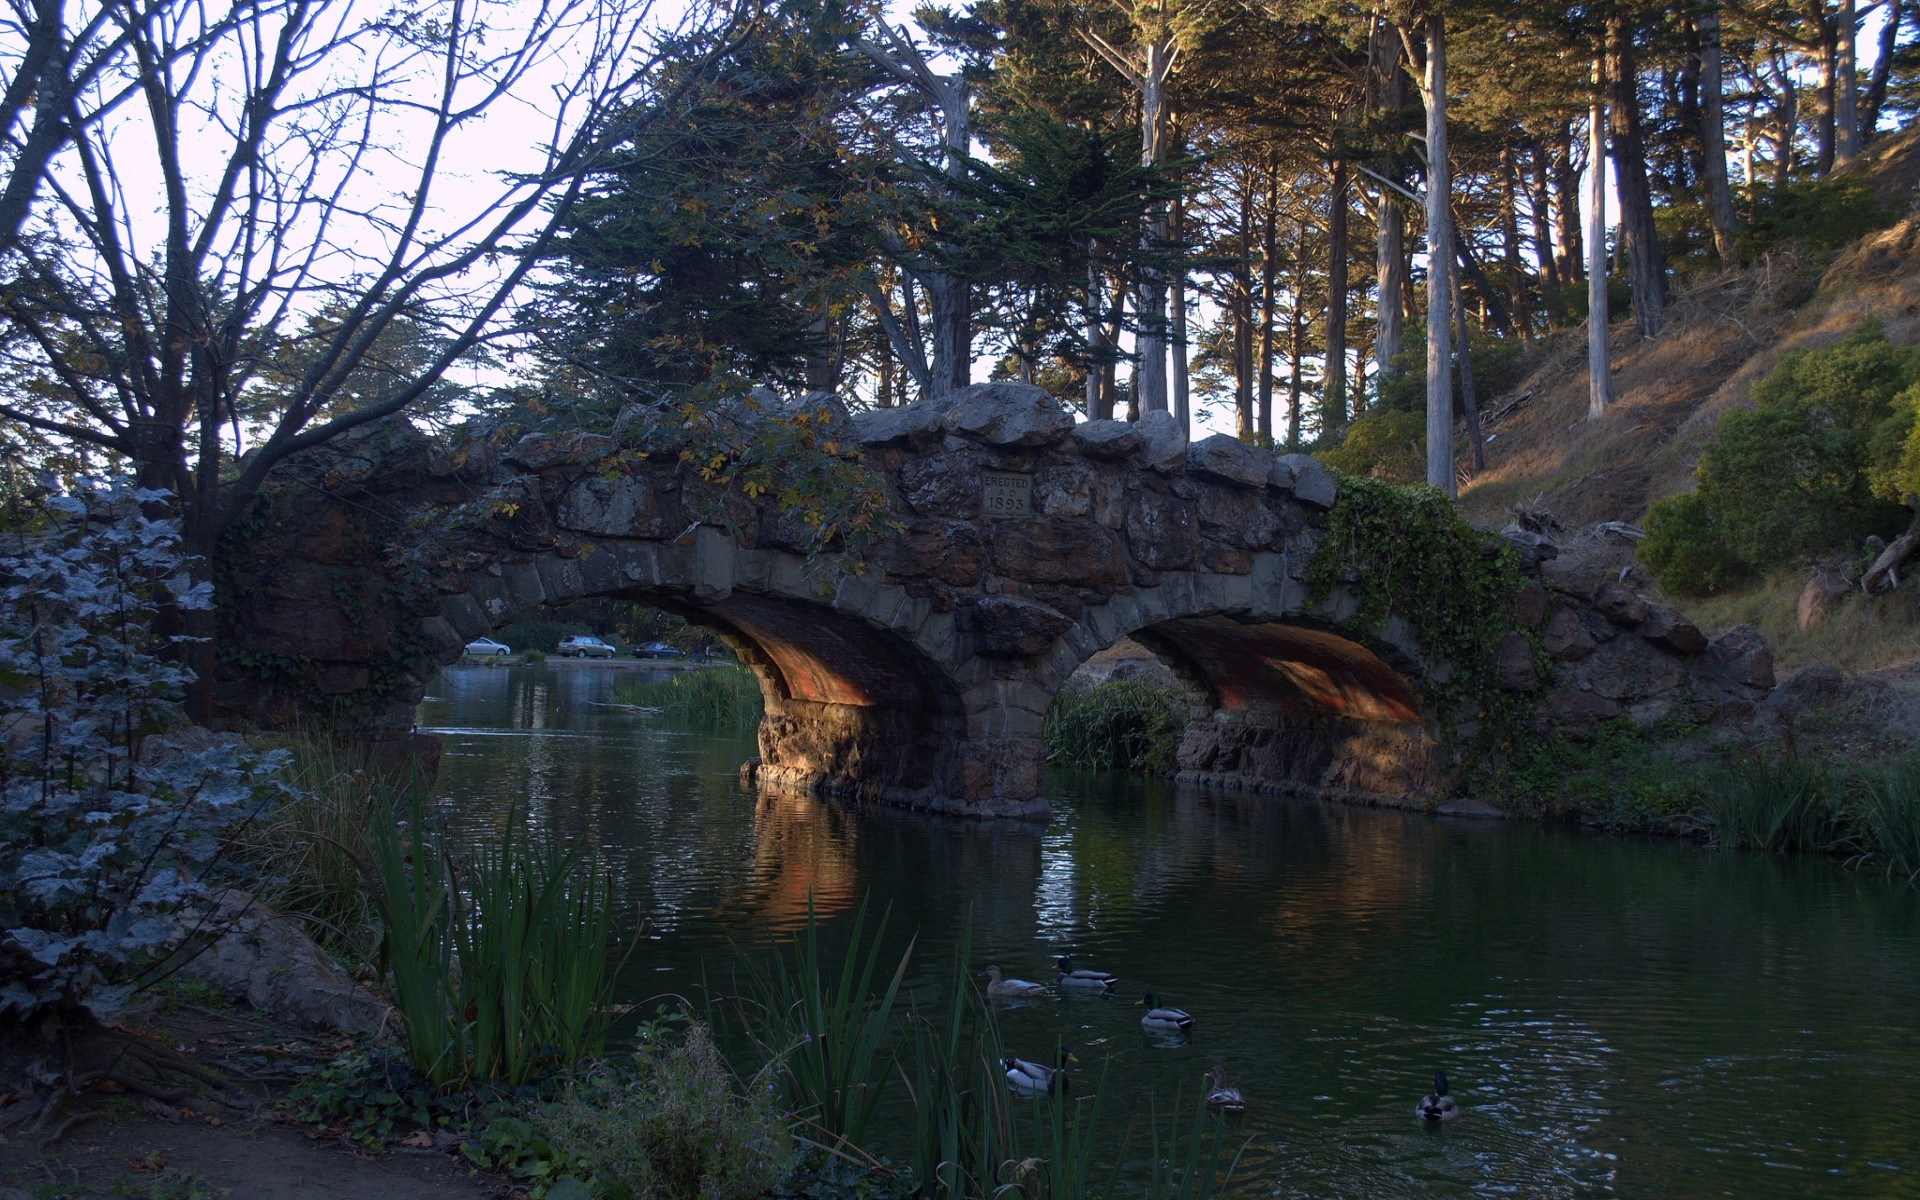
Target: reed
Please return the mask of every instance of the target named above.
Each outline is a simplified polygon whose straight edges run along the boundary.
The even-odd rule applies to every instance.
[[[511,823],[497,846],[480,850],[464,863],[446,849],[443,839],[427,835],[417,799],[410,807],[411,842],[404,840],[392,820],[376,821],[370,839],[374,901],[382,919],[385,959],[411,1065],[419,1075],[441,1089],[459,1088],[481,1079],[514,1086],[532,1081],[556,1067],[601,1053],[606,1040],[611,984],[610,885],[591,865],[549,843],[516,836]]]
[[[1787,849],[1829,851],[1837,847],[1845,835],[1845,815],[1826,771],[1790,756],[1776,763],[1762,759],[1731,765],[1705,782],[1704,798],[1716,843],[1724,847],[1770,850]]]
[[[747,728],[759,724],[763,714],[762,696],[756,676],[746,667],[735,665],[694,668],[678,672],[665,679],[624,681],[613,688],[612,699],[617,703],[660,709],[688,721],[716,728]]]
[[[1181,737],[1189,721],[1185,697],[1176,689],[1158,687],[1135,680],[1113,680],[1090,686],[1073,686],[1061,690],[1048,712],[1042,732],[1049,762],[1088,769],[1163,773],[1172,769]]]
[[[1920,763],[1908,762],[1891,767],[1865,781],[1861,791],[1861,804],[1874,855],[1884,861],[1889,874],[1920,881]]]

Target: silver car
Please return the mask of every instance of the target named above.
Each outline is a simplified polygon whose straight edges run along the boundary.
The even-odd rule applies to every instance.
[[[482,637],[466,644],[464,654],[471,656],[505,656],[511,653],[510,648],[506,645],[495,641],[489,638]]]
[[[588,636],[574,636],[560,640],[556,652],[559,656],[581,658],[596,657],[613,657],[616,652],[613,646],[596,637]]]

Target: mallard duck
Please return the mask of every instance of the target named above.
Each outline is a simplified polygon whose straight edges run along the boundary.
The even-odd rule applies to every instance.
[[[1086,968],[1075,969],[1069,956],[1057,956],[1058,983],[1065,987],[1091,989],[1111,989],[1118,981],[1118,977],[1110,973]]]
[[[1042,984],[1015,978],[1003,978],[1001,970],[997,965],[990,965],[983,974],[991,980],[986,989],[988,996],[1006,998],[1018,998],[1031,997],[1045,994],[1045,988]]]
[[[1449,1094],[1448,1082],[1444,1072],[1436,1072],[1433,1092],[1421,1099],[1416,1109],[1419,1116],[1425,1120],[1434,1121],[1445,1121],[1453,1119],[1460,1114],[1459,1106]]]
[[[1210,1083],[1205,1102],[1209,1109],[1230,1114],[1245,1113],[1246,1102],[1240,1089],[1227,1085],[1225,1068],[1217,1064],[1204,1074]]]
[[[1067,1092],[1069,1082],[1065,1070],[1067,1064],[1079,1061],[1068,1046],[1062,1045],[1059,1050],[1059,1067],[1051,1067],[1010,1056],[1002,1059],[1001,1063],[1009,1088],[1018,1094],[1029,1096],[1048,1095]]]
[[[1194,1020],[1188,1013],[1180,1009],[1163,1006],[1156,993],[1147,993],[1141,1001],[1136,1002],[1136,1006],[1145,1006],[1148,1010],[1141,1020],[1142,1026],[1149,1031],[1165,1033],[1190,1031]]]

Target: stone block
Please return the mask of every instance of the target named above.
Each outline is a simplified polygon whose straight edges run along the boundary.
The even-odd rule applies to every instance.
[[[1515,594],[1511,607],[1512,620],[1521,628],[1530,630],[1539,629],[1547,618],[1549,597],[1546,589],[1539,584],[1529,582]]]
[[[1592,602],[1595,609],[1614,624],[1623,627],[1637,627],[1647,618],[1650,606],[1648,601],[1621,582],[1610,580],[1599,585],[1594,592]]]
[[[815,598],[812,588],[806,576],[804,560],[790,553],[777,553],[773,559],[766,588],[769,594],[789,598]]]
[[[1223,482],[1245,488],[1260,488],[1266,485],[1274,460],[1271,453],[1226,434],[1215,434],[1188,445],[1186,452],[1186,470],[1189,475]]]
[[[775,551],[757,550],[737,550],[735,554],[735,588],[740,590],[762,592],[766,590],[771,578],[773,556]]]
[[[599,595],[618,590],[624,583],[618,555],[611,552],[608,543],[587,543],[583,551],[574,561],[579,574],[583,590],[586,594]]]
[[[1066,462],[1049,467],[1039,472],[1034,479],[1032,501],[1035,509],[1043,515],[1054,516],[1085,517],[1091,514],[1096,475],[1093,469],[1081,462]]]
[[[1186,568],[1196,560],[1197,516],[1192,503],[1173,496],[1141,489],[1133,494],[1126,518],[1126,538],[1134,557],[1141,565],[1156,571]]]
[[[702,525],[695,530],[693,552],[692,581],[693,594],[699,599],[710,600],[724,599],[733,591],[735,543],[729,534],[716,526]]]
[[[659,536],[662,532],[660,511],[654,500],[649,482],[644,476],[626,475],[607,478],[595,475],[580,480],[562,496],[555,510],[555,522],[562,528],[602,536]]]
[[[618,564],[620,577],[626,586],[657,586],[668,582],[662,569],[662,557],[671,558],[681,565],[681,576],[671,581],[676,587],[685,587],[683,554],[674,554],[669,547],[664,555],[662,548],[651,545],[631,543],[621,543],[613,547],[611,555]]]
[[[1649,605],[1648,613],[1639,630],[1641,636],[1647,640],[1685,656],[1692,657],[1702,652],[1708,644],[1707,638],[1699,628],[1671,606],[1657,603]]]
[[[932,517],[974,518],[979,512],[982,496],[981,466],[977,455],[963,452],[927,456],[908,460],[900,468],[899,483],[902,498],[917,515]]]
[[[944,414],[943,427],[955,435],[996,447],[1039,447],[1057,444],[1069,436],[1075,423],[1072,414],[1043,388],[1014,382],[994,382],[963,387],[953,394]]]
[[[963,603],[955,613],[956,630],[971,636],[975,653],[995,658],[1028,658],[1047,653],[1073,623],[1071,619],[1050,606],[1016,596],[998,595],[977,598]]]
[[[519,561],[505,565],[504,580],[507,599],[516,612],[525,611],[543,605],[547,599],[538,568],[533,562]]]
[[[857,439],[862,444],[870,447],[931,442],[940,435],[942,408],[930,404],[916,403],[900,407],[873,409],[854,414],[852,418]]]
[[[1597,644],[1578,614],[1570,609],[1560,606],[1548,618],[1541,636],[1543,649],[1554,661],[1565,662],[1577,661],[1592,653]]]
[[[1332,471],[1313,457],[1303,454],[1286,454],[1271,463],[1268,478],[1269,485],[1292,495],[1296,500],[1322,511],[1332,508],[1337,499],[1338,491],[1337,480]]]
[[[1620,714],[1621,706],[1614,701],[1590,692],[1574,691],[1560,691],[1549,697],[1547,710],[1550,720],[1570,739],[1581,741],[1591,738],[1600,724]]]
[[[1121,460],[1143,451],[1146,441],[1133,422],[1106,419],[1083,422],[1073,428],[1072,441],[1082,454],[1090,458],[1111,461]]]
[[[1248,572],[1216,576],[1217,588],[1217,606],[1220,611],[1233,612],[1243,612],[1251,609],[1253,602],[1252,577]]]
[[[1723,631],[1710,639],[1706,649],[1692,663],[1692,677],[1700,690],[1713,694],[1745,694],[1745,699],[1756,700],[1775,685],[1775,674],[1771,650],[1758,628],[1750,624],[1742,624]]]
[[[418,628],[420,636],[441,655],[449,655],[459,652],[470,638],[464,638],[444,615],[434,615],[421,619]]]
[[[575,599],[585,594],[585,586],[577,559],[568,559],[553,555],[546,555],[537,560],[535,564],[540,576],[540,583],[548,603],[560,602]]]
[[[1539,682],[1531,639],[1519,632],[1510,632],[1501,638],[1495,649],[1495,683],[1500,690],[1517,693],[1529,692],[1535,689]]]
[[[1182,471],[1186,465],[1187,433],[1170,413],[1162,411],[1144,413],[1136,425],[1144,441],[1141,453],[1141,463],[1145,468],[1164,474],[1174,474]]]
[[[467,642],[487,634],[495,627],[487,618],[477,601],[469,593],[445,596],[440,604],[441,614],[457,633],[457,644],[463,645]]]
[[[999,575],[1026,583],[1065,584],[1080,586],[1120,586],[1128,582],[1125,550],[1116,532],[1085,517],[1041,517],[1029,519],[1010,519],[992,522],[992,567]]]

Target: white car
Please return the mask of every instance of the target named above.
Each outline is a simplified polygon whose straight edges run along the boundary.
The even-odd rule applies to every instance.
[[[588,636],[571,636],[559,642],[556,653],[560,656],[581,658],[596,657],[613,657],[616,652],[613,646],[596,637]]]
[[[466,644],[464,653],[470,656],[505,656],[511,653],[510,648],[506,645],[488,638],[482,637]]]

